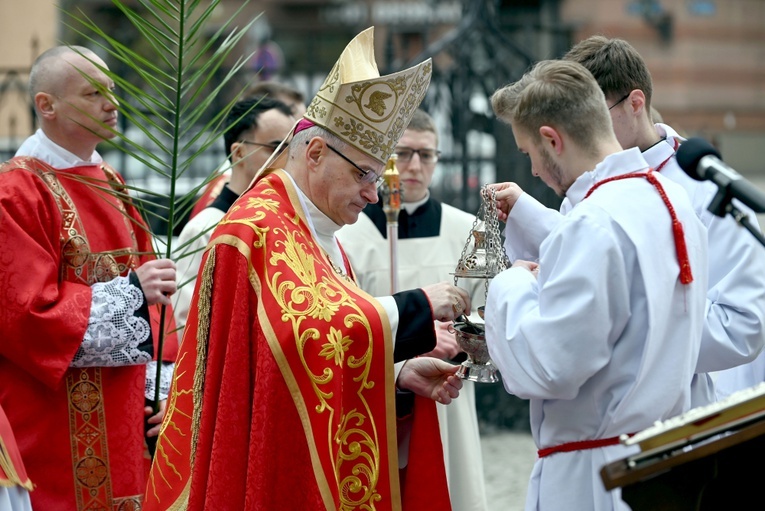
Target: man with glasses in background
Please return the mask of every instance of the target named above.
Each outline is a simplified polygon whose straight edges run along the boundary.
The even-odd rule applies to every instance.
[[[302,92],[295,88],[284,83],[273,81],[264,81],[256,83],[245,92],[244,97],[265,98],[282,102],[290,108],[293,117],[299,118],[306,112],[305,98]],[[190,213],[189,219],[193,218],[201,211],[212,203],[218,195],[223,187],[230,180],[230,169],[224,167],[215,170],[215,176],[208,182]]]
[[[451,280],[467,239],[473,228],[474,216],[436,200],[429,191],[439,156],[437,128],[432,117],[418,108],[394,150],[401,184],[402,204],[398,220],[398,279],[402,289],[410,289],[445,280]],[[475,402],[474,382],[465,381],[459,398],[447,406],[437,405],[452,511],[482,511],[487,509],[483,466]],[[338,236],[352,264],[360,287],[373,295],[384,295],[390,291],[390,260],[388,246],[386,216],[381,201],[367,206],[357,222],[340,230]],[[449,323],[436,321],[437,346],[429,355],[443,360],[460,361],[464,359],[454,334],[448,331]],[[485,285],[480,279],[467,279],[460,282],[470,291],[473,308],[484,303]]]
[[[279,144],[289,133],[295,121],[290,107],[280,101],[263,97],[253,97],[237,102],[228,114],[225,125],[224,142],[231,168],[231,178],[209,205],[188,221],[179,236],[176,261],[178,289],[174,297],[174,310],[177,327],[183,329],[187,318],[203,251],[210,239],[214,228],[235,201],[247,188],[256,174]],[[181,339],[182,330],[178,331]]]

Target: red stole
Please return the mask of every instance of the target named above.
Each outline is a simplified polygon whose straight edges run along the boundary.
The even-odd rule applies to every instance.
[[[175,374],[170,404],[164,420],[146,496],[145,509],[201,509],[214,505],[218,509],[355,509],[400,510],[401,500],[398,474],[391,330],[381,304],[333,270],[332,265],[312,235],[292,181],[281,171],[270,171],[234,204],[217,228],[203,261]],[[438,440],[432,452],[443,489],[445,481],[434,403],[426,403],[421,418],[433,418],[429,438]],[[441,506],[435,481],[420,484]],[[414,471],[421,477],[427,470]]]

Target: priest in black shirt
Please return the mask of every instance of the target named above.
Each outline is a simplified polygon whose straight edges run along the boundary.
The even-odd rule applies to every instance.
[[[413,289],[438,282],[450,280],[473,228],[475,217],[431,197],[429,189],[439,156],[437,131],[434,120],[423,110],[417,110],[395,149],[402,193],[402,204],[398,219],[398,279],[401,290]],[[465,381],[460,397],[447,406],[438,404],[439,419],[452,507],[454,511],[479,511],[487,509],[483,468],[476,412],[474,382]],[[386,218],[381,201],[366,207],[356,223],[345,226],[336,234],[352,263],[360,287],[374,296],[390,294],[390,257],[388,247]],[[438,336],[436,349],[427,355],[449,360],[459,360],[463,357],[454,335],[448,331],[449,324],[436,321],[436,329]],[[485,303],[485,289],[483,281],[476,279],[463,279],[458,284],[471,292],[471,303],[474,308]]]

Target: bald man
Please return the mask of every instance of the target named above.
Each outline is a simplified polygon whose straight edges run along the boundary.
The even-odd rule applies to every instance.
[[[105,72],[106,64],[88,48],[59,46],[45,52],[35,61],[30,74],[30,93],[41,128],[21,145],[14,158],[0,166],[0,330],[0,405],[6,412],[29,477],[36,485],[30,496],[33,509],[140,509],[148,463],[145,436],[157,436],[158,426],[143,427],[146,416],[153,425],[161,422],[162,411],[154,416],[145,399],[154,397],[155,379],[159,304],[169,305],[176,288],[174,263],[167,259],[155,259],[147,226],[125,193],[123,178],[103,161],[96,149],[97,144],[116,135],[118,105],[111,92],[115,84]],[[174,360],[177,344],[175,335],[167,335],[163,360]],[[173,366],[169,363],[162,372],[160,397],[167,395]]]

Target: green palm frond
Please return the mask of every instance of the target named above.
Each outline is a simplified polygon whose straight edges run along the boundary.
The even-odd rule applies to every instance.
[[[176,192],[176,181],[192,167],[194,160],[220,141],[224,131],[223,122],[235,102],[239,99],[244,88],[230,95],[230,87],[250,56],[238,56],[231,65],[232,54],[257,18],[241,24],[241,15],[247,1],[210,35],[207,29],[213,25],[212,18],[222,1],[180,0],[137,0],[133,2],[111,0],[114,5],[140,36],[142,44],[140,50],[118,40],[118,34],[110,34],[81,11],[67,14],[69,21],[64,24],[88,46],[130,72],[121,74],[102,68],[117,86],[112,96],[120,103],[120,112],[143,137],[140,141],[117,131],[114,138],[106,143],[118,149],[153,173],[167,180],[170,192],[163,193],[130,185],[131,199],[144,216],[159,215],[167,222],[164,245],[164,257],[171,258],[173,254],[172,239],[176,224],[193,206],[197,195],[214,174],[183,195]],[[224,91],[234,98],[220,108],[215,98]],[[158,357],[160,361],[165,331],[160,336]],[[161,324],[165,322],[165,307],[162,307]],[[159,385],[154,400],[158,401]],[[241,26],[234,27],[235,19]],[[224,64],[228,66],[221,76]]]

